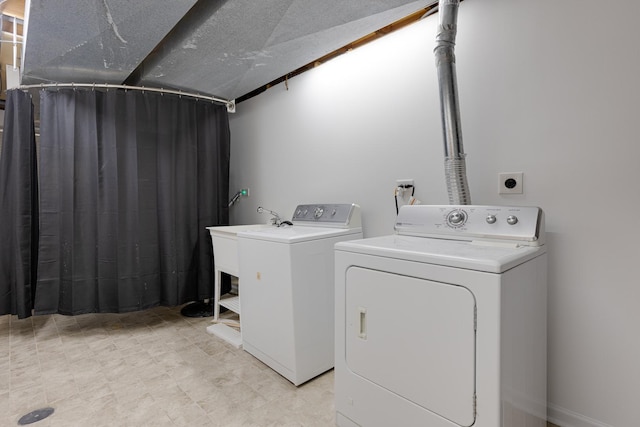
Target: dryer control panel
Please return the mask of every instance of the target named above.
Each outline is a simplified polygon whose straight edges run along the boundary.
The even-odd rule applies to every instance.
[[[544,212],[538,207],[494,206],[466,205],[406,205],[401,207],[394,227],[397,234],[463,240],[478,240],[510,242],[521,245],[538,246],[544,244]]]

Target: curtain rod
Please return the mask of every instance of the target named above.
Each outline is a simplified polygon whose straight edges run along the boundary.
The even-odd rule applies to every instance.
[[[17,86],[17,89],[25,90],[41,88],[54,88],[67,87],[76,88],[80,87],[87,88],[106,88],[147,91],[172,94],[206,100],[221,103],[225,105],[229,113],[235,113],[236,109],[235,100],[230,100],[209,96],[191,93],[168,89],[161,89],[150,87],[122,85],[104,83],[100,84],[88,83],[52,83],[44,84],[26,85]]]

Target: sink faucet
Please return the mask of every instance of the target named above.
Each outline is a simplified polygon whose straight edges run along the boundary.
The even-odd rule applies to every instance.
[[[260,206],[256,209],[258,213],[262,213],[267,212],[274,216],[271,219],[271,224],[276,226],[279,227],[281,226],[283,222],[281,218],[278,213],[264,208]]]

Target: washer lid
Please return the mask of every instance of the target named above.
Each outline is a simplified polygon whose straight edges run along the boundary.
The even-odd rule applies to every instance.
[[[477,242],[396,235],[385,236],[336,243],[335,250],[344,251],[419,262],[494,273],[501,273],[538,256],[546,252],[546,246],[518,246],[487,242]]]
[[[296,243],[353,234],[362,234],[361,228],[333,228],[310,226],[309,227],[293,225],[295,226],[289,226],[240,232],[238,234],[238,238],[254,239],[284,243]]]

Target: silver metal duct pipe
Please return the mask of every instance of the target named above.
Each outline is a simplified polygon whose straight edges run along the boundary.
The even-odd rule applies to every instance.
[[[436,40],[435,54],[441,105],[441,115],[444,138],[445,158],[445,175],[450,204],[457,205],[466,205],[471,204],[471,200],[467,182],[465,156],[463,148],[458,100],[454,47],[457,28],[457,17],[460,0],[439,0],[439,25]]]

